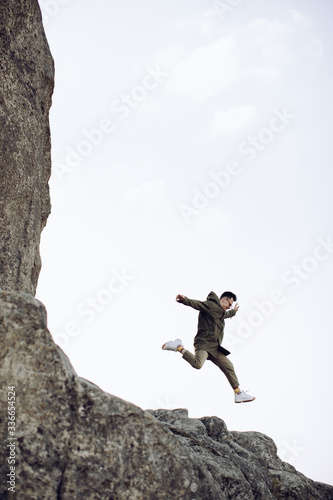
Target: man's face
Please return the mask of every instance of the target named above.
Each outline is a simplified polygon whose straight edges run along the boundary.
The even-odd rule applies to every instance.
[[[224,298],[220,299],[220,304],[223,309],[226,310],[231,308],[233,304],[234,300],[232,298],[226,297],[222,297]]]

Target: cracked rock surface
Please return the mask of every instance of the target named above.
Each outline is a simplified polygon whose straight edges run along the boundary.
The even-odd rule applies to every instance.
[[[312,481],[299,472],[291,465],[281,460],[277,455],[277,448],[273,440],[264,434],[257,432],[229,432],[224,421],[217,417],[205,417],[198,419],[189,418],[187,409],[166,410],[148,410],[157,419],[170,429],[190,454],[192,458],[196,458],[201,462],[202,470],[208,471],[211,475],[212,479],[220,488],[220,498],[241,500],[258,499],[266,500],[273,499],[299,499],[305,500],[333,498],[333,487],[328,485]]]

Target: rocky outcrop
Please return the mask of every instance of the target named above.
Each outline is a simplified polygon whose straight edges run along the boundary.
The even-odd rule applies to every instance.
[[[40,236],[50,211],[50,204],[48,184],[51,169],[49,120],[48,115],[53,90],[54,74],[53,61],[41,22],[41,15],[37,0],[1,0],[0,9],[0,173],[0,288],[34,294],[41,266],[39,248]]]
[[[27,500],[43,498],[73,500],[107,499],[142,500],[175,499],[193,500],[294,498],[299,500],[333,498],[333,487],[313,482],[279,459],[273,441],[264,434],[229,432],[224,422],[217,417],[189,418],[186,410],[164,410],[146,411],[104,392],[93,384],[77,376],[63,352],[53,341],[46,324],[46,313],[42,304],[29,295],[12,292],[0,292],[0,374],[2,382],[0,420],[2,442],[10,443],[12,447],[0,447],[0,477],[15,481],[15,498]],[[0,499],[12,498],[8,488],[10,484],[2,481],[0,487]],[[15,386],[15,404],[7,405],[7,396]],[[14,436],[9,435],[13,428],[12,424],[8,425],[15,407],[15,423]],[[10,470],[9,459],[15,460],[15,470]]]
[[[15,464],[16,498],[25,500],[45,498],[50,499],[130,499],[169,498],[218,498],[219,491],[206,472],[201,471],[200,463],[191,460],[188,453],[168,430],[153,417],[135,406],[103,392],[96,386],[77,376],[63,352],[54,344],[46,326],[46,315],[44,307],[31,296],[10,292],[1,292],[0,297],[0,367],[1,379],[7,388],[15,385],[16,409],[16,429]],[[6,392],[2,390],[0,417],[2,442],[8,439]],[[0,475],[3,479],[9,472],[9,448],[0,447]],[[6,498],[9,493],[3,481],[0,487],[0,498]]]
[[[217,498],[242,500],[259,499],[267,500],[272,499],[333,499],[333,487],[312,481],[299,472],[291,465],[281,460],[277,455],[277,449],[273,440],[264,434],[257,432],[229,432],[224,421],[217,417],[205,417],[198,419],[189,419],[187,409],[167,410],[149,410],[149,412],[169,429],[177,438],[193,459],[199,460],[203,471],[210,473],[212,479],[221,491]]]

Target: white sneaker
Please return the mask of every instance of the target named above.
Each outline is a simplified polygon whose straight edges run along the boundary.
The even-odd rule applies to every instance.
[[[178,338],[177,340],[166,342],[162,347],[163,350],[176,351],[178,346],[183,347],[182,340]]]
[[[247,391],[242,391],[238,394],[235,393],[235,403],[249,402],[255,400],[255,397],[254,397],[249,394],[247,394]]]

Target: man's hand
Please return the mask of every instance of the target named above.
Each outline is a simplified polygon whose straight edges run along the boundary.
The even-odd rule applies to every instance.
[[[185,299],[186,298],[182,295],[178,294],[176,298],[176,301],[180,303],[183,303]]]
[[[239,309],[239,307],[238,302],[236,302],[233,308],[235,311],[236,313]]]

